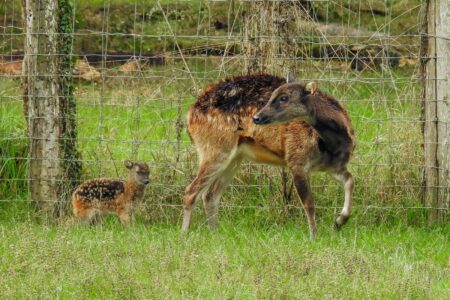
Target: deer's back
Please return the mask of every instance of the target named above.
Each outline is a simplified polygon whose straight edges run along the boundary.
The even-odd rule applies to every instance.
[[[217,112],[229,115],[248,115],[246,110],[249,108],[261,109],[268,101],[273,91],[285,82],[284,78],[266,74],[256,74],[252,75],[237,76],[224,79],[218,83],[210,85],[202,91],[194,105],[194,109],[198,112],[205,114]]]
[[[117,197],[125,192],[125,185],[122,180],[106,179],[101,178],[99,179],[92,179],[87,181],[82,184],[75,190],[74,194],[86,201],[97,201],[106,202],[115,200]]]
[[[238,145],[248,145],[253,147],[251,151],[258,148],[260,144],[264,144],[262,151],[268,150],[269,157],[273,151],[278,156],[281,152],[280,126],[267,126],[263,128],[254,124],[251,117],[268,102],[273,91],[286,81],[282,78],[265,74],[256,74],[231,77],[210,85],[203,90],[188,112],[188,131],[198,151],[201,156],[216,156],[223,152],[231,151]],[[264,141],[270,136],[269,143]]]
[[[285,83],[284,79],[272,75],[258,74],[232,77],[206,87],[188,112],[188,131],[201,157],[221,155],[221,152],[230,152],[238,146],[238,150],[242,152],[246,157],[257,162],[282,165],[292,163],[311,161],[312,165],[328,164],[328,161],[334,165],[326,156],[325,151],[323,155],[327,160],[322,160],[322,154],[319,146],[320,138],[318,132],[310,125],[303,121],[295,120],[282,125],[278,124],[261,126],[254,124],[252,118],[269,100],[274,90]]]
[[[73,192],[72,199],[80,205],[85,206],[91,206],[99,208],[114,209],[118,206],[129,203],[134,204],[142,200],[144,192],[144,185],[139,186],[130,183],[130,182],[117,179],[97,178],[99,179],[92,179],[87,181],[82,184]]]

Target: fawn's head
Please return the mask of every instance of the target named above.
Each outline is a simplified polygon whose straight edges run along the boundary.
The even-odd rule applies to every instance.
[[[289,75],[286,83],[278,88],[273,92],[269,101],[253,118],[253,122],[258,125],[261,125],[277,123],[285,123],[295,119],[299,119],[307,121],[310,119],[310,108],[307,102],[309,95],[314,94],[319,90],[317,88],[318,84],[314,81],[310,82],[305,86],[294,81],[296,80],[290,75]]]
[[[149,175],[150,171],[149,166],[144,162],[133,162],[125,159],[124,163],[125,167],[130,170],[129,174],[128,179],[138,184],[142,184],[146,185],[146,184],[150,183]]]

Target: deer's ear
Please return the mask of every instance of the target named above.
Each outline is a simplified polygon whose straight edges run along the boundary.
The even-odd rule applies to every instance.
[[[317,81],[312,81],[308,83],[305,87],[305,91],[312,93],[310,94],[314,94],[316,93],[318,89],[318,85]]]
[[[132,168],[134,164],[133,162],[129,160],[125,160],[124,162],[124,166],[128,169],[131,169]]]
[[[289,72],[287,76],[286,82],[288,83],[292,83],[296,82],[296,78],[294,77],[293,73]]]

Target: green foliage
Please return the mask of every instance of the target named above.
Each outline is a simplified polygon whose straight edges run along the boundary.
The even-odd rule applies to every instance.
[[[75,31],[84,33],[88,30],[95,32],[109,32],[109,36],[87,34],[77,35],[74,41],[74,53],[86,53],[103,50],[106,46],[108,51],[150,52],[176,51],[175,43],[157,1],[113,0],[115,1],[96,0],[94,1],[73,1],[75,20],[71,14],[69,23],[75,22]],[[201,48],[210,47],[223,49],[227,46],[239,47],[229,42],[228,35],[239,36],[242,27],[243,15],[247,8],[248,3],[244,1],[219,1],[199,0],[193,1],[165,0],[160,2],[180,46],[186,52],[205,51]],[[403,35],[395,39],[397,45],[413,44],[414,34],[419,34],[418,19],[421,0],[395,1],[360,1],[340,0],[311,2],[320,21],[327,24],[342,25],[349,28],[366,30],[394,36]],[[16,26],[11,27],[11,33],[19,33],[22,20],[20,0],[5,2],[0,8],[0,23],[10,24],[13,20]],[[4,44],[0,44],[0,50],[6,53],[23,48],[23,42],[20,37],[11,36],[11,40]],[[216,30],[212,24],[216,19],[228,25],[227,30]],[[412,47],[403,47],[405,54],[416,50]],[[343,40],[330,41],[341,45]],[[72,2],[67,0],[61,0],[61,4]],[[370,43],[376,43],[378,39],[372,39]],[[352,43],[357,43],[358,39],[352,39]],[[372,13],[372,9],[380,13]],[[305,42],[311,42],[307,37]],[[198,36],[207,38],[194,38]]]
[[[81,168],[80,154],[77,149],[76,105],[76,101],[73,94],[73,62],[72,58],[73,48],[73,10],[71,2],[67,0],[58,0],[59,14],[59,27],[60,39],[59,52],[62,56],[62,72],[61,85],[62,93],[65,98],[65,105],[62,106],[62,114],[65,119],[65,127],[63,130],[64,134],[62,135],[63,151],[64,167],[66,170],[68,182],[64,188],[68,194],[78,184],[80,176]]]
[[[0,83],[0,148],[0,205],[5,205],[1,201],[7,199],[11,200],[27,192],[27,172],[28,140],[25,134],[26,128],[25,122],[21,105],[15,105],[21,103],[16,101],[14,95],[17,97],[17,83],[10,80],[2,80]]]

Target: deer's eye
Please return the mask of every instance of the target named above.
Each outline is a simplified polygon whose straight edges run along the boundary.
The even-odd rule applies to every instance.
[[[287,102],[288,101],[288,97],[286,96],[281,96],[279,99],[279,101],[283,103],[283,102]]]

